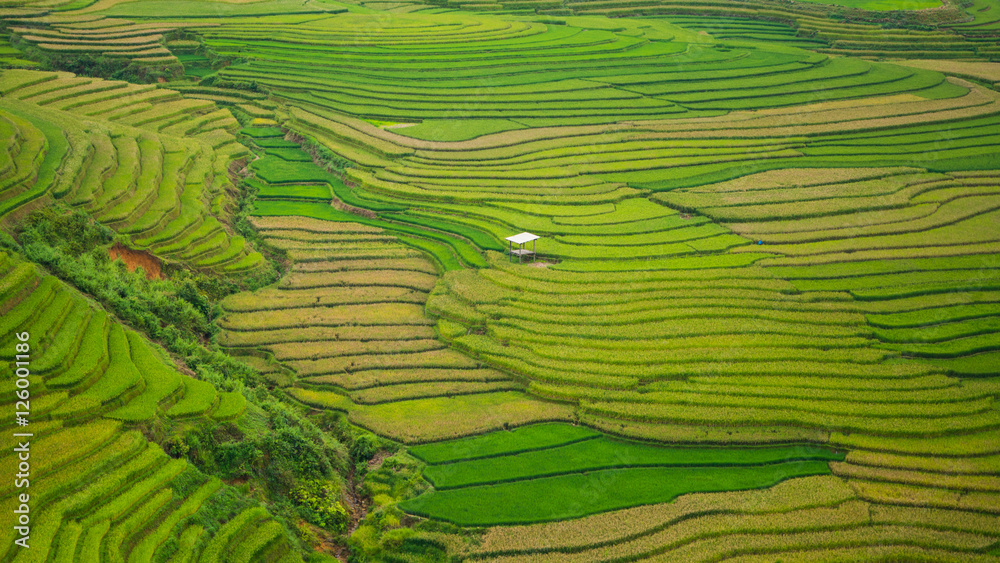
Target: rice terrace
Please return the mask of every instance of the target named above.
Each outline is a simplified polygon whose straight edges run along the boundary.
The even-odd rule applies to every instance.
[[[1000,562],[1000,0],[0,0],[0,403],[0,561],[49,563],[384,562]]]

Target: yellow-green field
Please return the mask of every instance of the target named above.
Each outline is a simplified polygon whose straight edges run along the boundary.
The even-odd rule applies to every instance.
[[[639,1],[347,2],[25,1],[0,3],[11,60],[37,59],[0,72],[0,215],[10,231],[34,210],[65,202],[113,230],[119,242],[162,261],[177,279],[195,275],[232,283],[277,266],[283,275],[272,285],[220,292],[204,344],[241,360],[261,375],[258,388],[225,392],[209,381],[184,376],[146,340],[10,253],[6,258],[4,332],[30,326],[61,354],[38,380],[52,439],[94,427],[85,450],[53,461],[43,510],[49,552],[37,560],[269,561],[353,555],[355,561],[911,561],[991,561],[1000,556],[1000,105],[995,0],[961,6],[931,2]],[[243,481],[229,483],[264,503],[196,525],[190,516],[225,483],[199,472],[201,487],[168,484],[186,468],[135,431],[154,420],[227,421],[250,430],[264,396],[325,426],[324,447],[344,437],[335,417],[383,438],[383,453],[343,462],[340,498],[352,525],[334,533]],[[94,512],[86,454],[122,474],[107,494],[124,498]],[[506,256],[506,236],[537,233],[538,260],[522,265]],[[161,464],[158,481],[140,489],[130,456]]]

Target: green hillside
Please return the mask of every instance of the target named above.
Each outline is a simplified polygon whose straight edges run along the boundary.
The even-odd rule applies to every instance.
[[[24,330],[43,354],[32,360],[31,423],[37,450],[31,552],[8,548],[4,560],[288,561],[993,561],[1000,557],[1000,196],[1000,57],[995,0],[969,2],[657,0],[357,1],[0,0],[0,209],[4,355]],[[505,237],[525,231],[539,235],[536,261],[511,261]],[[19,504],[10,484],[0,503]],[[15,403],[16,375],[3,396]]]
[[[20,551],[13,541],[22,535],[11,526],[4,530],[4,556],[12,560],[48,560],[191,560],[218,561],[220,550],[242,550],[252,559],[299,560],[282,526],[274,521],[258,503],[214,477],[205,475],[184,459],[171,459],[158,444],[149,442],[138,428],[158,420],[176,418],[191,426],[214,420],[242,419],[247,402],[239,392],[220,392],[211,384],[180,373],[163,351],[139,334],[123,326],[101,308],[53,276],[40,274],[35,266],[5,252],[1,258],[5,361],[24,360],[24,372],[4,381],[3,401],[8,411],[23,411],[24,426],[9,426],[4,439],[6,452],[0,462],[12,476],[24,459],[15,447],[28,448],[27,484],[12,480],[3,487],[2,503],[9,514],[22,504],[29,505],[29,551]]]

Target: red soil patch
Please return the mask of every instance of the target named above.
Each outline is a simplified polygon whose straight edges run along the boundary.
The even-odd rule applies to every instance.
[[[109,249],[109,255],[112,260],[120,259],[125,263],[128,270],[133,272],[139,265],[143,268],[146,274],[147,279],[162,279],[161,264],[159,260],[147,252],[135,250],[116,244]]]

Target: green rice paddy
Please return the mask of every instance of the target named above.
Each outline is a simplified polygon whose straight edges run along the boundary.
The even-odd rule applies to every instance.
[[[674,448],[612,439],[587,429],[561,424],[546,424],[440,443],[434,443],[413,447],[412,454],[430,463],[423,473],[436,490],[403,504],[405,510],[466,525],[492,525],[568,519],[603,511],[666,501],[680,494],[698,491],[736,490],[769,486],[789,477],[828,473],[824,460],[842,460],[844,456],[815,446],[752,448]],[[584,502],[570,490],[589,491]]]

